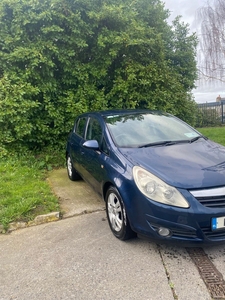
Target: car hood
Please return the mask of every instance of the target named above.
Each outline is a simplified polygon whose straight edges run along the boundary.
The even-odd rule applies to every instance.
[[[143,148],[120,148],[121,153],[134,165],[139,165],[151,172],[169,184],[179,188],[191,189],[212,187],[225,185],[225,147],[208,140],[201,139],[192,143],[186,143],[164,146],[154,146]]]

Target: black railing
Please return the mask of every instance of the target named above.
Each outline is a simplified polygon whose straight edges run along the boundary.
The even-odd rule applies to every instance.
[[[196,126],[199,127],[211,126],[215,126],[223,124],[225,124],[225,100],[223,100],[218,102],[204,103],[198,104],[198,115],[197,122]]]

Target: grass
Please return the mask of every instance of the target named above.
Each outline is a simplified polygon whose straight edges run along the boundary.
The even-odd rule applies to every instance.
[[[214,141],[225,146],[225,127],[209,127],[207,128],[198,128],[197,130],[205,136]]]
[[[53,153],[51,156],[45,155],[40,155],[36,156],[30,154],[23,156],[13,155],[9,157],[1,159],[0,164],[0,222],[6,231],[10,222],[19,221],[26,221],[33,220],[37,215],[44,214],[55,211],[59,211],[59,205],[57,197],[53,194],[49,185],[46,179],[48,171],[54,167],[62,165],[62,160],[58,155],[54,156]],[[57,157],[59,158],[57,165],[56,163]]]

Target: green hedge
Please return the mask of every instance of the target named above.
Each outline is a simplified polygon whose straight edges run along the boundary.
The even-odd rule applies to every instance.
[[[166,22],[169,14],[160,0],[141,0],[137,1],[119,0],[6,0],[1,0],[0,7],[0,143],[3,148],[14,144],[27,147],[31,149],[54,145],[64,142],[76,115],[88,110],[97,110],[111,108],[143,108],[158,109],[170,112],[193,124],[195,120],[195,106],[191,93],[196,77],[196,64],[195,60],[196,42],[196,36],[189,33],[189,28],[176,18],[172,26]]]

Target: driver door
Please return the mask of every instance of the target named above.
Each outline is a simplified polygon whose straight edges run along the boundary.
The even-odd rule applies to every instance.
[[[99,145],[99,149],[97,150],[86,148],[82,146],[82,165],[84,170],[85,168],[85,173],[84,177],[88,182],[93,187],[95,191],[101,194],[101,184],[104,178],[105,173],[104,164],[104,163],[106,159],[106,153],[102,151],[103,135],[103,129],[98,119],[93,117],[90,117],[87,125],[86,134],[86,139],[84,140],[97,140],[97,141]]]

